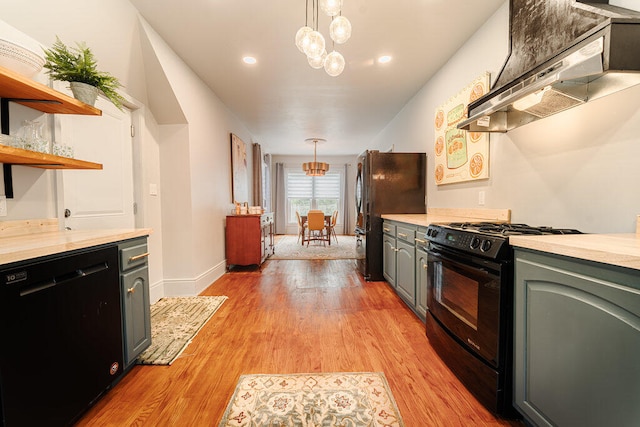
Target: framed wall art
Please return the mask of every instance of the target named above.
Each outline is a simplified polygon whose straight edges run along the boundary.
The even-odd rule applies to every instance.
[[[241,203],[249,201],[248,182],[248,170],[247,161],[246,144],[237,136],[231,133],[231,156],[232,188],[232,202],[239,202]]]
[[[435,157],[434,177],[437,185],[489,178],[489,133],[477,132],[469,132],[456,128],[457,124],[467,117],[467,105],[488,92],[490,83],[490,74],[487,72],[475,79],[457,94],[449,99],[446,103],[436,109],[434,122],[435,132],[434,159]]]

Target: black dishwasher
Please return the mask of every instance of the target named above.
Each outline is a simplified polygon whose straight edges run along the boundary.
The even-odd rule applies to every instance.
[[[0,330],[2,341],[0,364],[1,414],[4,426],[47,426],[70,425],[121,375],[123,368],[121,313],[119,286],[118,252],[116,245],[78,251],[2,266],[0,278]]]

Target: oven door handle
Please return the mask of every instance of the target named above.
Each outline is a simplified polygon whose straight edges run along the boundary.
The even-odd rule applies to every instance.
[[[430,243],[427,253],[429,258],[434,258],[452,263],[479,270],[491,275],[495,275],[502,270],[499,263],[493,262],[479,258],[460,253],[455,253],[455,254],[439,245],[432,243]]]
[[[462,253],[453,253],[452,251],[448,250],[441,246],[433,243],[430,243],[427,253],[432,256],[445,260],[458,263],[473,263],[472,257]]]

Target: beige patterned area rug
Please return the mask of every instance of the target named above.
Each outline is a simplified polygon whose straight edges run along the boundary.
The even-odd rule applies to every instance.
[[[368,426],[404,426],[396,404],[383,373],[311,373],[307,374],[263,375],[242,375],[218,427],[234,426],[239,427],[259,426],[288,427],[318,427],[341,426],[345,427]]]
[[[219,308],[228,297],[224,296],[198,296],[194,297],[171,297],[163,298],[151,305],[151,328],[152,344],[139,356],[138,364],[157,365],[170,365],[184,350],[200,330]]]
[[[275,245],[275,253],[269,259],[292,260],[317,259],[357,259],[355,236],[345,235],[337,235],[338,243],[333,237],[330,245],[324,245],[318,241],[313,241],[303,246],[296,235],[277,235]]]

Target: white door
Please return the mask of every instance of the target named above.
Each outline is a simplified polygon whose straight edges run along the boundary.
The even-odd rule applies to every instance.
[[[127,109],[121,111],[104,98],[99,97],[95,107],[102,109],[102,116],[58,115],[57,139],[73,147],[75,158],[103,164],[103,170],[66,170],[62,172],[63,186],[63,208],[65,212],[65,227],[73,229],[120,228],[135,228],[132,159],[131,112]]]

